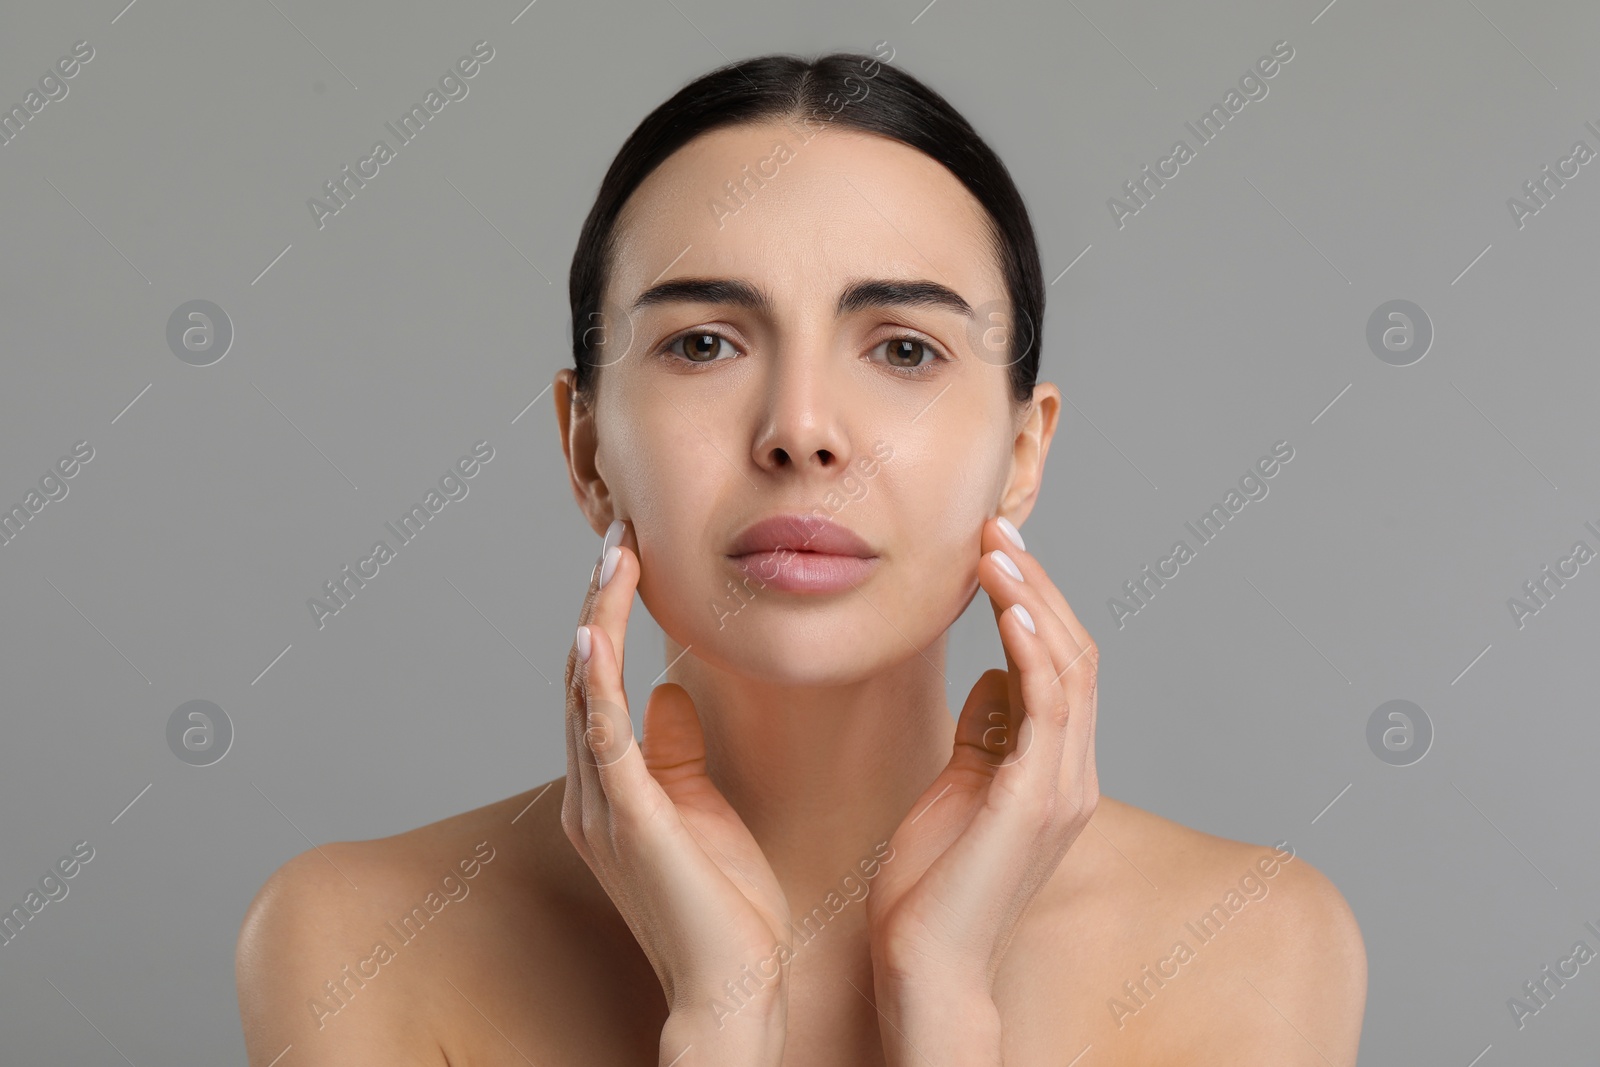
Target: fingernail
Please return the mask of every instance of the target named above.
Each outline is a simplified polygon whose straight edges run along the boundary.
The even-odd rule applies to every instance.
[[[997,518],[997,523],[1003,532],[1015,545],[1018,549],[1026,551],[1025,543],[1016,527],[1005,517],[1001,516]]]
[[[620,546],[611,546],[606,551],[600,570],[599,589],[603,589],[614,573],[620,558]]]
[[[600,564],[601,563],[597,562],[592,569],[591,574],[591,582],[593,582],[599,570]]]
[[[1030,614],[1024,606],[1019,603],[1012,606],[1010,610],[1014,613],[1030,633],[1036,634],[1036,629]]]
[[[990,554],[1002,568],[1013,578],[1018,581],[1023,581],[1024,577],[1016,563],[1003,551],[996,549]]]
[[[603,540],[602,551],[602,558],[612,546],[620,543],[625,527],[624,520],[616,519],[609,525]]]
[[[591,652],[591,637],[587,625],[576,628],[576,643],[579,662],[587,662]]]

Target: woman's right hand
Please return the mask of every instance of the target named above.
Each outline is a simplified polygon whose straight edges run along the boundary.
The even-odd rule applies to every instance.
[[[773,871],[747,827],[707,776],[704,736],[693,703],[683,687],[667,682],[652,690],[644,715],[642,745],[635,745],[622,673],[626,626],[641,569],[631,524],[619,519],[609,527],[601,560],[591,578],[566,672],[567,778],[561,816],[563,829],[627,923],[661,981],[671,1014],[662,1037],[661,1064],[780,1063],[788,1009],[786,960],[776,949],[789,944],[789,907]],[[736,1001],[726,988],[730,980],[740,995]]]

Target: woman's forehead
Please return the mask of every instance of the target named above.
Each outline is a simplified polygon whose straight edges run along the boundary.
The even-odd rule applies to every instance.
[[[1004,296],[985,210],[956,177],[935,160],[895,140],[842,127],[806,131],[797,123],[723,128],[697,137],[662,163],[634,192],[617,221],[617,253],[607,285],[612,299],[627,304],[648,287],[669,276],[741,277],[781,295],[798,287],[837,289],[848,279],[867,277],[931,278],[963,295],[973,306]]]

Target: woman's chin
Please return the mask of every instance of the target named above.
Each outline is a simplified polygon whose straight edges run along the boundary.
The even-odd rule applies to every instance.
[[[723,586],[723,596],[651,589],[641,594],[651,615],[676,644],[720,671],[781,686],[802,687],[843,686],[877,675],[910,658],[926,665],[917,640],[932,644],[961,613],[965,603],[942,596],[931,600],[927,589],[901,590],[882,585],[869,596],[853,590],[838,594],[792,593],[770,587],[739,595]],[[671,610],[655,611],[655,604],[672,605]]]
[[[784,616],[781,609],[757,615],[752,606],[736,617],[725,618],[723,627],[685,627],[678,644],[721,671],[781,687],[827,687],[847,685],[879,673],[897,654],[894,649],[877,647],[885,631],[880,618],[876,629],[867,628],[858,633],[855,620],[845,624],[839,618]]]
[[[743,645],[727,651],[727,670],[775,687],[825,689],[850,685],[876,676],[881,662],[865,654],[860,647],[845,649],[828,642],[808,648],[789,649]]]

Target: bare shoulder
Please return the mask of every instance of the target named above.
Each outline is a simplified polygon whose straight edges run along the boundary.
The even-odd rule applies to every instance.
[[[273,872],[251,902],[241,924],[234,965],[249,1064],[266,1067],[292,1046],[299,1065],[445,1065],[448,1045],[460,1037],[451,1020],[471,1011],[484,983],[499,977],[495,948],[515,954],[517,945],[536,945],[561,911],[560,902],[542,900],[575,855],[550,838],[552,824],[559,832],[560,780],[533,790],[390,837],[321,844],[294,856]]]
[[[1297,853],[1292,840],[1262,846],[1209,834],[1104,796],[1075,850],[1085,844],[1085,854],[1064,876],[1056,900],[1094,901],[1088,909],[1116,966],[1096,977],[1098,996],[1112,1033],[1137,1035],[1142,1062],[1193,1065],[1247,1061],[1283,1064],[1355,1064],[1367,986],[1366,953],[1355,915],[1331,879]]]

